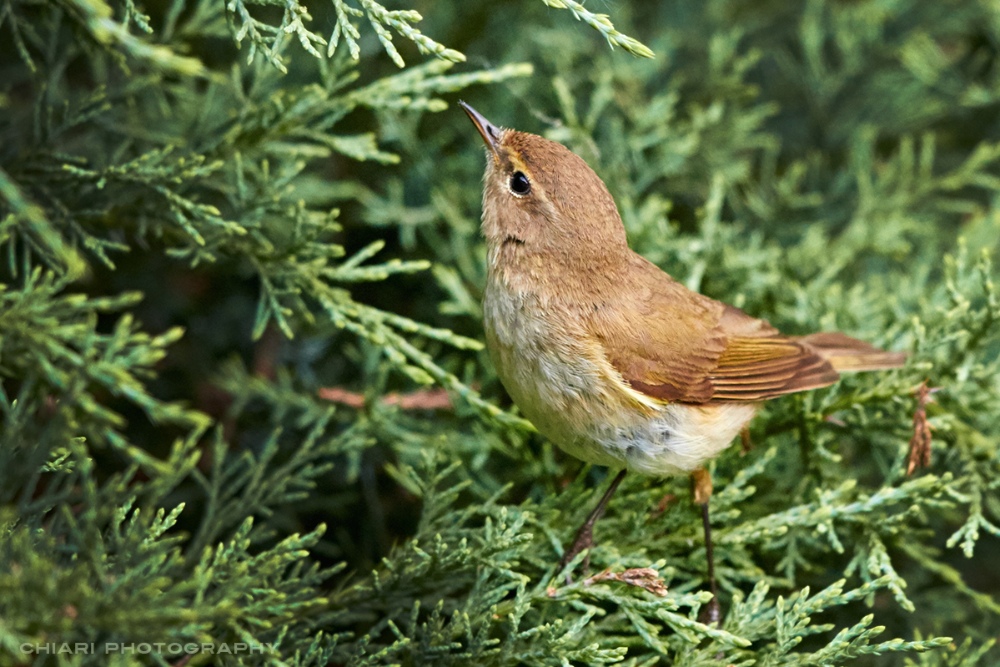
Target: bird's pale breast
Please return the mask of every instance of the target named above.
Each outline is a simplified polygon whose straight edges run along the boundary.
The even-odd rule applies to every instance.
[[[572,313],[536,294],[516,292],[497,282],[490,281],[483,302],[487,344],[501,381],[522,412],[541,432],[568,453],[590,463],[628,469],[647,475],[669,475],[690,472],[726,448],[757,411],[754,403],[737,403],[702,406],[663,403],[630,388],[604,355],[599,343],[588,336]]]

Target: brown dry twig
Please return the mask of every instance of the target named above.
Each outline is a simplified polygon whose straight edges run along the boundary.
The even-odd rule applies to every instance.
[[[929,388],[926,379],[914,392],[917,399],[917,407],[913,416],[913,434],[910,441],[906,475],[910,476],[919,467],[925,467],[930,465],[932,436],[932,428],[926,415],[926,405],[934,400],[932,395],[941,388]]]
[[[582,583],[588,586],[603,581],[615,581],[642,588],[658,596],[667,596],[667,588],[657,570],[650,568],[631,568],[621,572],[613,572],[609,569],[585,579]]]
[[[432,388],[404,394],[393,392],[385,395],[379,400],[383,405],[396,406],[403,410],[428,410],[449,409],[453,407],[450,396],[446,390],[439,388]],[[366,401],[364,395],[338,387],[320,388],[317,393],[320,398],[332,402],[357,409],[365,407]]]

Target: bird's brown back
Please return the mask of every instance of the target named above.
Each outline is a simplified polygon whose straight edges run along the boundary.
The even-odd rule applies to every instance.
[[[587,322],[592,335],[599,340],[609,361],[633,389],[664,401],[699,404],[740,401],[760,401],[785,394],[828,386],[838,380],[840,370],[860,371],[897,367],[904,363],[905,355],[885,352],[841,333],[824,333],[803,337],[787,337],[765,321],[687,289],[644,258],[632,253],[622,280],[624,297],[616,306],[594,309]]]

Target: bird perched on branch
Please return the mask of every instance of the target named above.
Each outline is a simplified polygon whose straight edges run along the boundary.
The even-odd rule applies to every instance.
[[[702,465],[719,454],[752,419],[763,401],[787,394],[819,388],[836,382],[840,372],[890,369],[904,364],[904,354],[883,351],[839,332],[787,337],[762,319],[692,291],[630,249],[618,210],[604,183],[584,161],[562,145],[533,134],[496,127],[466,103],[460,103],[486,143],[482,230],[488,246],[488,275],[483,304],[487,346],[499,376],[515,403],[541,432],[568,453],[584,461],[620,470],[561,558],[563,567],[593,542],[593,526],[627,471],[656,476],[692,474],[695,502],[701,506],[708,556],[708,577],[713,596],[709,620],[718,620],[709,516],[710,480]]]

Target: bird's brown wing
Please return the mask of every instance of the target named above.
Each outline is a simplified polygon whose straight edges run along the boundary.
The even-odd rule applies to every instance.
[[[766,322],[749,316],[737,309],[688,290],[646,260],[635,255],[636,264],[631,276],[638,277],[631,297],[618,308],[595,312],[589,319],[591,332],[601,343],[605,356],[633,389],[663,401],[699,404],[740,401],[752,402],[832,384],[839,376],[829,362],[807,342],[784,336]]]

